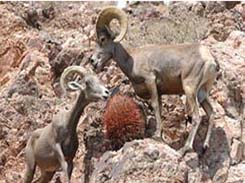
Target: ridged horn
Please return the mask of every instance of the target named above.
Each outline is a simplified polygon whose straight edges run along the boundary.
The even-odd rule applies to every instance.
[[[68,82],[69,82],[67,77],[72,74],[77,74],[82,78],[80,79],[84,78],[84,76],[88,74],[92,74],[91,70],[90,69],[88,70],[81,66],[70,66],[66,68],[63,72],[60,78],[60,82],[61,88],[65,94],[68,87],[69,88]]]
[[[120,27],[120,33],[114,40],[115,42],[119,42],[123,39],[127,32],[128,24],[127,15],[121,10],[113,6],[109,6],[109,7],[104,8],[100,13],[97,19],[96,26],[96,31],[97,37],[98,39],[99,31],[102,30],[105,26],[109,27],[109,25],[112,20],[112,19],[116,19],[119,21]]]

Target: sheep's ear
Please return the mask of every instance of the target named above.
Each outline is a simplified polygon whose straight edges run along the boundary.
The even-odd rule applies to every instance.
[[[111,30],[106,24],[105,27],[107,33],[110,38],[110,39],[114,40],[116,36],[114,32],[112,31]]]
[[[107,40],[114,40],[115,36],[115,34],[111,31],[109,27],[105,25],[103,28],[102,27],[98,33],[98,38],[99,44],[103,45]]]
[[[75,91],[79,89],[82,90],[84,89],[84,86],[83,86],[78,83],[74,81],[71,81],[67,83],[69,89],[73,91]]]
[[[99,38],[99,42],[103,45],[105,43],[106,37],[103,35],[102,34]]]
[[[88,88],[91,88],[95,85],[94,80],[90,79],[86,79],[88,80],[85,80],[85,83]]]

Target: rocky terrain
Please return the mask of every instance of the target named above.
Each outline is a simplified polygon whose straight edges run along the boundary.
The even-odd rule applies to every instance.
[[[120,93],[133,97],[147,115],[145,138],[127,142],[121,149],[114,151],[108,145],[102,118],[106,106],[106,102],[91,103],[86,109],[80,123],[78,130],[80,145],[75,160],[75,166],[71,182],[82,182],[89,180],[93,183],[115,183],[119,182],[142,183],[182,182],[187,183],[211,182],[218,183],[243,183],[245,179],[245,118],[244,114],[245,88],[245,3],[225,3],[221,2],[197,3],[176,2],[166,6],[162,3],[133,2],[124,9],[128,16],[129,22],[129,29],[123,43],[128,50],[148,43],[161,44],[171,44],[187,42],[198,42],[209,47],[220,65],[220,73],[210,95],[215,112],[215,126],[212,132],[210,148],[202,155],[201,148],[207,129],[207,119],[201,109],[202,123],[194,143],[194,151],[187,154],[184,158],[180,158],[177,150],[183,146],[192,124],[186,124],[185,105],[185,97],[175,96],[163,96],[162,119],[165,128],[163,129],[168,138],[167,143],[160,143],[149,138],[155,121],[151,108],[146,102],[136,97],[130,83],[114,62],[107,66],[104,71],[97,75],[110,89],[119,85]],[[98,13],[105,6],[114,3],[104,2],[0,2],[0,139],[0,183],[22,183],[25,165],[24,156],[24,148],[32,131],[50,123],[53,115],[58,111],[60,107],[71,103],[75,94],[70,94],[65,100],[61,100],[60,95],[59,77],[65,67],[72,65],[82,65],[88,68],[92,66],[87,62],[95,45],[95,24]],[[52,182],[59,182],[64,180],[62,172],[57,172]],[[38,169],[35,178],[41,174]]]

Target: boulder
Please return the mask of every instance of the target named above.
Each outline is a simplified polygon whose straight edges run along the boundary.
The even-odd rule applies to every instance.
[[[188,171],[190,168],[184,161],[180,159],[180,155],[173,149],[164,143],[160,143],[151,139],[146,139],[142,140],[136,140],[126,143],[118,152],[110,151],[106,152],[100,159],[91,177],[91,182],[96,183],[119,183],[123,182],[138,183],[145,183],[150,182],[154,183],[167,182],[172,182],[187,183]]]

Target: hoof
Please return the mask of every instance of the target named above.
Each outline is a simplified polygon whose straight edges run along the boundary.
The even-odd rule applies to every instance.
[[[178,149],[178,151],[181,157],[185,157],[184,156],[186,152],[182,147],[179,151]]]
[[[180,151],[178,151],[181,157],[184,157],[187,152],[191,152],[193,149],[191,147],[187,147],[185,146],[180,149],[178,150]]]
[[[186,121],[186,123],[188,123],[192,124],[192,116],[189,116],[188,114]]]
[[[153,138],[154,140],[159,142],[163,142],[163,140],[160,136],[156,135],[152,136],[152,140]]]
[[[210,146],[206,143],[205,142],[202,148],[201,153],[203,155],[204,155],[209,147]]]
[[[239,163],[241,162],[238,160],[236,160],[232,159],[230,163],[231,166],[234,166],[238,164]]]
[[[207,146],[203,146],[201,150],[201,155],[204,155],[206,152],[208,148]]]

